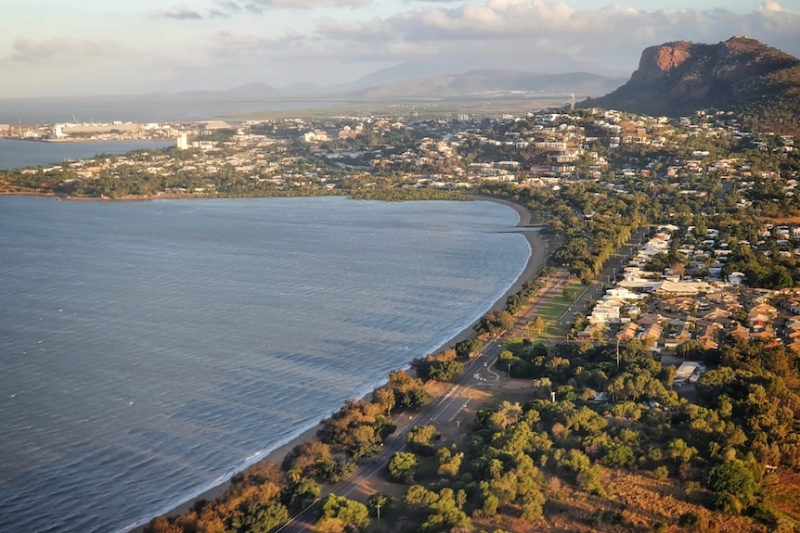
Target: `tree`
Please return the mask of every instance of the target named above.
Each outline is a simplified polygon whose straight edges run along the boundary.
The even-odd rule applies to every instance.
[[[730,511],[729,498],[734,498],[746,507],[752,503],[760,488],[758,482],[752,472],[744,462],[737,460],[732,460],[719,464],[712,468],[709,474],[708,486],[715,494],[715,501],[719,507],[727,507]],[[733,505],[738,510],[739,506]]]
[[[236,533],[270,533],[289,521],[289,513],[285,506],[277,502],[271,502],[269,503],[255,503],[248,506],[243,514],[235,516],[231,525]]]
[[[538,397],[545,399],[550,399],[550,397],[553,386],[551,379],[547,377],[544,377],[533,380],[532,384],[533,388],[536,392]]]
[[[390,461],[387,468],[389,474],[390,480],[401,483],[409,483],[413,482],[413,478],[417,468],[418,464],[416,457],[413,453],[403,452],[397,452]]]
[[[375,493],[368,498],[367,505],[370,515],[380,518],[382,510],[385,514],[385,512],[391,501],[391,497],[382,493]]]
[[[489,416],[488,421],[491,428],[496,431],[504,430],[512,424],[516,422],[521,417],[523,412],[522,408],[518,402],[511,403],[507,401],[503,401],[496,411]]]
[[[286,507],[294,512],[298,512],[313,502],[320,494],[320,486],[312,480],[301,478],[284,489],[282,496],[282,500]]]
[[[436,473],[440,476],[449,476],[453,477],[457,476],[464,456],[464,452],[452,453],[449,448],[444,447],[438,450],[437,455],[439,462],[439,466]]]
[[[698,451],[697,449],[686,444],[684,440],[680,438],[676,438],[667,444],[667,456],[679,463],[688,463],[696,455]]]
[[[428,425],[426,426],[416,426],[410,430],[407,436],[407,442],[412,451],[425,455],[434,455],[434,449],[430,442],[436,434],[436,427],[432,425]]]
[[[521,518],[528,521],[534,521],[543,516],[543,506],[545,502],[545,498],[541,491],[537,487],[527,492],[523,497],[523,504]]]
[[[468,517],[458,506],[454,492],[451,488],[443,488],[440,492],[437,500],[430,505],[428,510],[430,513],[420,529],[423,533],[437,533],[441,531],[457,531],[463,529],[471,529],[472,525]]]
[[[484,481],[480,484],[482,504],[480,508],[474,511],[473,516],[489,518],[496,515],[501,503],[499,499],[490,489],[488,483]]]
[[[338,524],[343,524],[346,531],[358,531],[367,527],[370,521],[367,506],[359,502],[351,500],[338,495],[330,494],[321,502],[320,506],[318,526],[322,525],[323,528],[330,528]]]
[[[298,469],[304,475],[308,477],[318,477],[327,466],[335,462],[328,444],[310,440],[302,443],[294,448],[287,454],[282,463],[282,469],[287,472],[293,469]]]
[[[464,371],[464,367],[463,363],[456,361],[442,361],[432,364],[429,369],[428,377],[433,380],[441,382],[449,381],[461,375]]]
[[[506,311],[491,311],[486,314],[474,328],[478,333],[495,334],[510,330],[514,325],[514,319],[512,315]]]
[[[544,320],[541,316],[537,316],[534,320],[532,324],[533,329],[539,334],[541,335],[541,333],[545,330],[546,326],[546,322]]]
[[[412,485],[408,490],[404,498],[404,503],[410,507],[421,509],[427,508],[438,500],[438,494],[434,492],[430,491],[419,485]]]
[[[455,345],[455,350],[458,357],[465,358],[470,358],[472,354],[479,353],[484,347],[484,342],[479,339],[468,339],[460,342]]]
[[[393,408],[395,407],[396,399],[394,391],[387,387],[380,387],[374,391],[372,401],[382,406],[388,416]]]

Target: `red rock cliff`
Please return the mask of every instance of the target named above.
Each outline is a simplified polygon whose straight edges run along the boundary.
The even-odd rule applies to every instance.
[[[691,47],[691,43],[680,41],[662,45],[649,47],[644,50],[641,56],[638,69],[633,74],[631,80],[640,83],[648,84],[662,80],[668,73],[676,68],[689,58],[691,54],[689,50]]]

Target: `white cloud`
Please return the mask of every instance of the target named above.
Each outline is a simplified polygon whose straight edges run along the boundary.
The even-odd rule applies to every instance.
[[[800,15],[787,0],[763,0],[747,14],[725,8],[635,8],[596,2],[604,8],[582,8],[571,0],[251,0],[148,0],[148,6],[126,11],[89,31],[86,26],[65,23],[52,27],[23,28],[0,39],[0,49],[5,50],[4,71],[15,87],[46,88],[40,80],[46,79],[57,85],[67,75],[80,75],[96,83],[98,93],[114,72],[120,84],[171,82],[170,87],[200,88],[214,84],[242,83],[258,79],[274,84],[308,81],[323,84],[348,81],[375,69],[406,61],[456,62],[460,65],[548,71],[586,70],[598,65],[629,73],[635,69],[643,47],[676,40],[713,43],[744,34],[795,55],[800,55]],[[153,32],[153,18],[161,31]]]
[[[488,0],[482,5],[467,3],[452,7],[433,5],[418,7],[385,18],[363,21],[323,19],[318,22],[317,31],[324,39],[379,43],[426,43],[430,46],[445,49],[446,43],[470,41],[483,43],[486,48],[497,54],[519,53],[513,47],[526,46],[526,53],[545,53],[559,50],[589,56],[605,53],[619,53],[638,56],[642,47],[680,39],[702,42],[717,42],[738,34],[749,34],[770,44],[781,37],[793,37],[800,25],[797,14],[787,11],[774,0],[766,0],[758,11],[741,15],[722,9],[707,10],[679,9],[648,11],[615,5],[595,10],[581,10],[559,0]]]
[[[775,0],[767,0],[761,4],[758,9],[762,13],[773,13],[787,11]]]
[[[197,11],[186,8],[177,7],[166,10],[151,13],[150,17],[156,19],[160,18],[178,20],[201,20],[205,17]]]
[[[260,13],[269,8],[284,9],[306,10],[317,8],[334,8],[341,7],[356,8],[365,6],[371,4],[373,0],[219,0],[220,8],[228,12],[237,13],[244,11],[255,13]]]

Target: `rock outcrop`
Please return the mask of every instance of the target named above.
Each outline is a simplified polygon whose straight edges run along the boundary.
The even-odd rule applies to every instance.
[[[646,48],[643,52],[638,67],[627,83],[605,96],[583,102],[582,107],[598,106],[651,115],[677,116],[690,114],[700,110],[722,110],[736,112],[745,122],[757,129],[800,134],[800,60],[748,37],[734,37],[726,41],[712,45],[679,41]]]
[[[692,44],[684,41],[649,47],[644,50],[639,63],[639,68],[632,74],[631,81],[644,84],[651,84],[659,82],[665,78],[670,72],[678,67],[687,59],[691,56],[689,49]]]

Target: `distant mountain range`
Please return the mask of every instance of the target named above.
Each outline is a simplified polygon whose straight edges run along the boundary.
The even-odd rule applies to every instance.
[[[582,98],[607,92],[617,87],[624,82],[624,78],[603,76],[586,72],[576,72],[561,74],[543,74],[497,69],[482,69],[459,74],[451,74],[411,79],[376,85],[369,85],[369,79],[362,79],[355,83],[322,88],[311,85],[296,85],[283,90],[263,83],[253,83],[222,91],[196,91],[157,95],[160,100],[177,101],[222,101],[292,99],[300,98],[309,99],[356,101],[390,101],[397,100],[493,97],[567,95],[574,93]]]
[[[581,95],[601,94],[618,86],[624,80],[583,72],[560,74],[542,74],[495,69],[482,69],[455,75],[441,75],[386,84],[342,94],[346,99],[365,100],[460,98],[521,94],[542,96],[553,95],[567,95],[574,93]]]
[[[651,115],[681,116],[691,114],[699,110],[723,110],[736,112],[747,125],[758,131],[770,131],[782,133],[800,133],[800,59],[750,38],[734,37],[718,44],[699,44],[681,41],[650,47],[643,51],[638,68],[627,83],[603,97],[590,99],[581,103],[582,107],[600,107]]]

